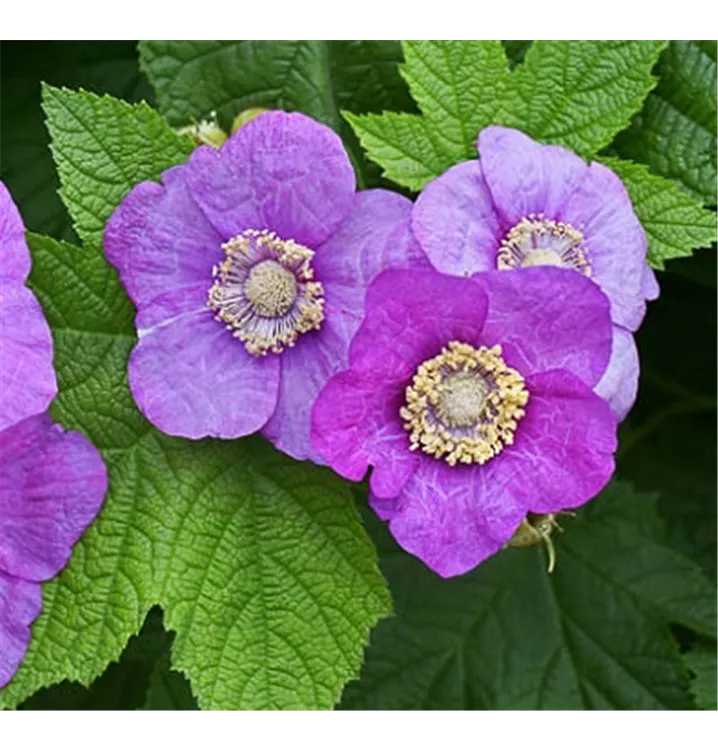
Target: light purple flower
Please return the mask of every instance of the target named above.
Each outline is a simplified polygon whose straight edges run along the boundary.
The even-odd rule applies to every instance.
[[[631,333],[637,329],[645,315],[646,301],[657,298],[659,292],[654,273],[646,263],[646,239],[623,184],[611,170],[596,162],[588,165],[572,152],[557,146],[539,144],[517,130],[492,126],[480,132],[478,142],[480,161],[461,162],[427,185],[417,200],[412,217],[412,229],[436,270],[460,276],[486,270],[549,265],[568,267],[592,278],[610,298],[615,333],[611,363],[595,390],[610,403],[615,414],[622,420],[635,401],[639,372],[637,352]]]
[[[361,319],[366,286],[382,267],[420,261],[421,253],[409,229],[411,203],[401,196],[381,189],[356,193],[353,168],[337,134],[304,115],[273,111],[258,116],[229,138],[219,151],[207,146],[196,149],[187,164],[165,171],[161,185],[149,181],[134,187],[111,217],[105,235],[105,250],[137,308],[138,343],[129,361],[129,382],[137,404],[150,421],[167,433],[196,439],[206,436],[233,438],[261,430],[277,447],[296,458],[320,460],[309,441],[310,410],[317,393],[330,375],[346,362],[349,342]]]
[[[52,338],[38,301],[25,284],[30,271],[30,255],[25,239],[25,229],[18,211],[5,185],[0,181],[0,339],[2,343],[2,364],[0,368],[0,432],[28,416],[45,411],[58,391],[52,363]]]
[[[612,327],[607,296],[585,276],[556,268],[535,268],[512,274],[494,271],[460,279],[431,270],[389,270],[380,274],[367,290],[366,315],[351,345],[348,368],[333,376],[318,396],[312,415],[312,440],[334,471],[351,480],[360,480],[371,465],[370,503],[402,546],[444,577],[461,574],[496,552],[508,541],[528,512],[549,513],[579,506],[598,494],[613,473],[617,422],[606,402],[592,391],[607,367],[611,349]]]
[[[52,361],[53,351],[51,335],[38,301],[24,285],[30,269],[30,257],[21,218],[5,186],[0,182],[0,349],[0,382],[3,386],[0,401],[0,581],[0,688],[8,683],[21,663],[30,640],[30,626],[40,613],[42,606],[41,582],[53,577],[67,564],[73,546],[99,511],[107,488],[106,470],[99,453],[80,433],[65,431],[44,412],[57,391]]]

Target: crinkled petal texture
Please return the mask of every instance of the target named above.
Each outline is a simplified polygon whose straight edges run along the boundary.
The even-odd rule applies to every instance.
[[[42,607],[42,592],[39,584],[9,575],[0,570],[0,690],[9,682],[17,670],[23,659],[31,638],[30,626],[39,615]]]
[[[58,391],[53,365],[53,346],[51,334],[42,310],[36,298],[25,285],[30,269],[30,254],[25,239],[25,229],[18,210],[4,184],[0,181],[0,345],[2,352],[0,359],[0,431],[30,416],[45,411]]]
[[[30,417],[0,432],[0,580],[0,689],[9,682],[22,661],[31,637],[30,627],[43,608],[40,582],[56,576],[68,562],[73,546],[100,511],[107,489],[107,472],[100,454],[84,436],[76,432],[66,432],[52,421],[48,413]]]
[[[455,166],[427,185],[415,204],[412,219],[412,229],[434,267],[443,272],[462,275],[495,268],[502,237],[522,219],[540,213],[545,219],[568,223],[582,231],[592,266],[592,278],[611,299],[613,321],[632,332],[639,326],[645,313],[645,300],[658,297],[658,287],[654,275],[646,265],[647,239],[634,212],[628,195],[619,178],[609,169],[598,163],[588,165],[573,153],[561,147],[539,144],[517,130],[493,126],[481,130],[478,140],[480,162],[466,162]]]
[[[49,413],[29,418],[0,433],[0,443],[3,459],[0,469],[0,569],[11,575],[33,581],[43,581],[56,575],[69,560],[72,547],[100,511],[107,488],[107,472],[99,451],[79,432],[66,432],[51,420]]]
[[[563,269],[536,268],[515,274],[493,271],[462,279],[427,271],[384,271],[368,288],[365,319],[351,343],[349,368],[333,376],[321,392],[312,412],[312,438],[316,447],[334,469],[347,478],[359,480],[371,465],[371,504],[380,517],[388,521],[397,541],[443,577],[464,573],[504,546],[528,511],[550,512],[581,505],[597,494],[613,474],[616,422],[607,404],[592,390],[605,370],[611,353],[612,333],[609,301],[596,285],[580,275]],[[453,466],[419,451],[412,452],[399,412],[414,373],[422,362],[436,355],[453,339],[478,347],[502,344],[505,363],[521,371],[531,397],[516,431],[514,443],[484,465]],[[563,314],[560,302],[563,297],[579,301],[577,314]]]
[[[275,412],[261,432],[280,449],[297,459],[310,459],[317,463],[325,463],[309,439],[311,408],[319,392],[331,375],[346,366],[350,342],[362,319],[367,285],[384,268],[430,267],[410,231],[411,202],[402,196],[385,190],[368,190],[357,194],[347,218],[333,235],[317,249],[313,263],[315,277],[324,287],[325,317],[320,330],[301,336],[296,345],[282,354],[280,391]]]
[[[355,176],[351,163],[339,137],[329,128],[302,114],[271,111],[258,116],[227,140],[219,151],[207,146],[196,149],[188,164],[187,179],[194,198],[219,233],[227,239],[249,228],[260,229],[268,228],[284,239],[292,239],[313,249],[327,240],[340,225],[351,208],[355,190]]]

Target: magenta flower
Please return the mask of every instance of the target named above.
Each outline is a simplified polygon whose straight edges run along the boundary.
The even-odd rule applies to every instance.
[[[654,273],[646,263],[646,238],[621,180],[609,169],[598,163],[585,164],[578,156],[561,147],[538,144],[517,130],[490,126],[479,133],[478,148],[481,159],[460,163],[429,184],[418,198],[412,216],[412,229],[435,269],[458,276],[493,269],[511,269],[547,265],[571,268],[596,282],[609,297],[615,332],[610,366],[595,390],[609,401],[615,414],[622,420],[635,401],[639,372],[638,359],[632,332],[638,328],[645,314],[646,300],[656,299],[659,292]]]
[[[0,593],[0,688],[9,682],[22,661],[30,639],[30,626],[41,612],[42,598],[40,582],[54,577],[69,560],[72,547],[99,511],[107,488],[106,470],[98,452],[80,433],[63,431],[44,411],[56,394],[57,388],[52,363],[53,350],[50,332],[38,302],[25,285],[30,268],[30,258],[21,218],[5,186],[0,182],[0,348],[0,381],[2,388],[0,399]]]
[[[162,185],[146,181],[133,189],[111,217],[105,236],[105,250],[137,308],[138,343],[129,361],[129,382],[138,407],[161,431],[180,436],[233,438],[261,430],[277,447],[296,458],[320,460],[309,441],[310,406],[329,376],[346,362],[349,342],[361,319],[366,285],[380,269],[422,256],[409,230],[411,203],[400,195],[378,189],[356,194],[353,168],[337,134],[304,115],[274,111],[261,114],[239,130],[218,151],[206,145],[195,150],[187,164],[165,171]]]
[[[397,542],[443,577],[464,573],[498,550],[508,541],[528,512],[549,513],[582,505],[597,494],[613,474],[617,422],[606,402],[593,392],[609,361],[612,337],[609,301],[597,286],[582,275],[555,268],[533,268],[520,273],[486,272],[462,279],[427,270],[386,270],[368,288],[365,318],[351,344],[349,367],[330,378],[313,407],[311,439],[333,469],[350,480],[360,480],[371,465],[370,503],[381,519],[386,519]]]

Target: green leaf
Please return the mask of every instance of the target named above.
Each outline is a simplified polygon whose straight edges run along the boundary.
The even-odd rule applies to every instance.
[[[251,106],[301,111],[325,123],[341,133],[364,181],[373,183],[379,175],[363,159],[354,135],[339,113],[342,108],[358,111],[378,111],[384,108],[414,109],[405,84],[398,74],[397,65],[401,58],[400,44],[394,41],[334,41],[289,40],[268,42],[256,41],[144,41],[139,44],[141,66],[156,89],[160,110],[173,125],[183,125],[202,118],[216,110],[220,123],[227,129],[237,114]]]
[[[1,706],[14,706],[37,689],[67,679],[87,684],[118,658],[129,636],[138,631],[148,610],[157,603],[163,607],[166,626],[176,632],[171,664],[188,676],[202,708],[330,708],[339,697],[344,681],[357,674],[371,627],[391,610],[388,593],[376,565],[376,557],[345,485],[328,471],[281,456],[260,438],[238,441],[191,441],[168,437],[154,430],[136,410],[126,380],[126,361],[134,342],[129,315],[132,311],[116,276],[99,253],[30,234],[33,259],[32,284],[46,312],[53,334],[60,392],[53,406],[54,417],[67,427],[82,430],[101,451],[110,471],[110,491],[101,515],[76,547],[70,564],[57,579],[44,585],[44,612],[33,627],[33,640],[21,669],[0,696]]]
[[[161,612],[156,608],[149,613],[139,634],[130,639],[118,662],[111,663],[104,673],[88,687],[66,681],[52,687],[41,689],[25,701],[19,708],[25,710],[135,710],[145,702],[156,662],[159,658],[168,656],[171,636],[163,630]]]
[[[419,41],[402,43],[407,62],[402,66],[402,73],[423,115],[388,113],[362,116],[345,114],[369,157],[383,168],[386,177],[417,192],[429,181],[456,163],[475,156],[475,141],[479,130],[497,119],[505,98],[509,77],[508,62],[502,44],[497,41]]]
[[[424,119],[414,114],[388,112],[381,115],[354,115],[345,111],[344,116],[353,128],[369,157],[383,168],[383,175],[397,184],[418,192],[432,179],[443,172],[446,166],[446,160],[436,147],[430,136]]]
[[[643,108],[629,129],[619,135],[614,145],[621,156],[647,164],[654,173],[680,182],[683,187],[704,203],[716,205],[716,121],[717,115],[716,92],[716,41],[681,41],[671,41],[661,57],[658,68],[659,84],[647,99]]]
[[[21,208],[26,226],[33,231],[71,239],[71,222],[57,194],[58,182],[48,145],[49,140],[40,103],[40,82],[45,81],[56,86],[82,87],[100,93],[108,93],[130,101],[151,100],[152,90],[139,71],[135,43],[110,41],[20,42],[5,41],[2,45],[2,108],[0,112],[0,175]]]
[[[667,179],[651,174],[646,166],[619,159],[606,157],[600,160],[618,174],[630,195],[635,211],[648,237],[648,261],[654,268],[663,269],[666,260],[690,256],[693,249],[707,246],[716,240],[716,212],[705,209],[698,200]]]
[[[709,633],[715,626],[715,590],[695,565],[665,544],[663,527],[655,511],[655,500],[618,483],[579,512],[579,518],[560,521],[566,532],[555,538],[558,565],[552,575],[547,574],[544,550],[505,550],[465,576],[442,581],[418,561],[396,547],[384,529],[376,528],[382,568],[390,581],[397,616],[380,624],[373,635],[360,682],[347,685],[342,706],[346,708],[381,709],[658,709],[691,707],[685,670],[666,623],[679,622]]]
[[[651,70],[666,43],[659,41],[540,41],[533,42],[523,61],[512,74],[510,114],[502,124],[519,128],[540,141],[566,146],[585,158],[589,158],[612,141],[615,135],[626,127],[656,82]]]
[[[144,103],[132,105],[108,96],[99,97],[84,91],[73,91],[42,85],[42,103],[52,141],[52,152],[61,182],[60,195],[72,218],[78,235],[87,245],[100,246],[105,223],[126,193],[138,182],[157,178],[162,171],[186,159],[194,147],[190,139],[175,133],[154,110]]]
[[[508,47],[516,59],[525,53],[525,60],[509,74],[509,63],[500,42],[489,41],[403,42],[406,61],[401,70],[421,111],[421,115],[389,114],[347,117],[369,157],[383,168],[387,177],[415,191],[459,161],[475,157],[475,144],[478,131],[489,124],[501,124],[519,128],[538,140],[565,145],[585,157],[591,157],[628,124],[657,80],[650,71],[666,43],[654,41],[536,41],[529,47]]]
[[[142,708],[146,710],[196,710],[198,707],[193,695],[189,684],[182,674],[171,669],[168,654],[164,656],[156,662],[150,679],[145,702]]]
[[[687,666],[692,673],[691,687],[690,688],[695,700],[696,707],[703,710],[711,710],[715,711],[718,707],[716,676],[718,666],[717,661],[716,643],[703,640],[697,643],[692,649],[683,656]]]

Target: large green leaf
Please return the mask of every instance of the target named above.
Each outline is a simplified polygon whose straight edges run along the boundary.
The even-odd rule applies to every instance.
[[[227,128],[238,113],[250,107],[262,107],[301,111],[325,123],[342,134],[364,183],[374,183],[379,175],[364,161],[352,132],[338,114],[344,108],[354,111],[380,111],[385,108],[414,110],[414,106],[397,71],[397,64],[401,59],[401,46],[395,41],[322,41],[293,40],[272,42],[252,41],[142,41],[139,48],[142,67],[155,88],[160,110],[173,125],[181,125],[203,118],[215,110],[221,123]]]
[[[538,140],[563,145],[588,158],[612,141],[615,135],[627,126],[657,81],[650,71],[666,43],[659,41],[542,41],[534,42],[512,75],[510,115],[503,124],[516,126]]]
[[[148,609],[162,604],[167,626],[176,632],[171,664],[189,677],[202,708],[327,708],[334,704],[346,679],[357,673],[370,628],[391,609],[388,593],[376,566],[375,554],[344,484],[326,470],[288,460],[259,438],[240,441],[190,441],[168,437],[153,429],[135,408],[126,380],[126,361],[135,341],[131,306],[116,276],[97,249],[105,220],[135,180],[151,178],[186,155],[187,147],[150,108],[47,87],[45,104],[65,200],[80,233],[93,248],[84,250],[43,237],[29,236],[33,259],[32,285],[45,309],[53,334],[60,392],[52,411],[61,424],[83,431],[101,451],[110,471],[110,491],[101,515],[76,548],[72,561],[59,578],[44,585],[44,613],[34,626],[32,643],[22,668],[0,696],[1,705],[14,705],[40,687],[67,679],[87,684],[119,656],[129,636],[138,631]]]
[[[380,623],[373,636],[360,682],[348,684],[342,705],[347,708],[432,709],[643,709],[690,708],[686,672],[666,623],[679,622],[708,633],[713,631],[715,618],[715,591],[694,564],[664,543],[664,529],[656,514],[654,497],[635,494],[630,487],[615,485],[581,511],[577,519],[562,521],[566,532],[556,540],[558,562],[554,574],[548,575],[543,550],[506,550],[463,577],[443,581],[396,547],[383,529],[376,528],[382,568],[391,583],[397,617]]]
[[[716,121],[717,115],[716,96],[716,41],[681,41],[671,42],[661,57],[658,68],[659,85],[648,97],[642,110],[629,129],[619,135],[615,143],[616,150],[624,157],[647,164],[655,173],[678,181],[704,203],[716,205]]]
[[[650,72],[665,44],[655,41],[537,41],[530,46],[522,63],[509,74],[509,64],[503,46],[497,41],[446,41],[438,42],[403,42],[406,61],[401,70],[422,112],[416,116],[392,113],[347,117],[371,159],[382,167],[386,176],[401,185],[417,191],[451,165],[474,156],[477,131],[490,124],[516,126],[538,140],[565,145],[585,157],[591,157],[628,124],[657,80]],[[514,54],[522,55],[524,49],[510,48]]]
[[[158,603],[164,608],[166,625],[177,633],[171,662],[188,676],[202,708],[331,708],[346,680],[358,672],[370,628],[390,610],[389,594],[377,569],[375,553],[343,483],[326,470],[285,458],[259,438],[240,441],[190,441],[164,436],[147,424],[134,406],[125,377],[126,359],[134,343],[129,317],[131,310],[115,275],[99,254],[46,238],[30,236],[33,259],[32,284],[47,314],[53,333],[60,391],[52,412],[63,425],[84,431],[101,451],[110,471],[110,491],[101,515],[74,550],[72,561],[59,578],[44,585],[44,612],[33,628],[33,640],[21,669],[0,696],[0,705],[12,706],[41,687],[66,679],[87,684],[118,658],[129,636],[138,631],[149,608]]]
[[[139,71],[135,43],[124,41],[9,42],[4,40],[0,48],[2,79],[2,107],[0,111],[0,175],[21,207],[26,225],[33,231],[69,239],[71,234],[69,217],[57,194],[58,182],[48,145],[49,140],[40,103],[40,81],[58,86],[81,87],[99,93],[108,93],[130,101],[151,100],[152,90]]]

